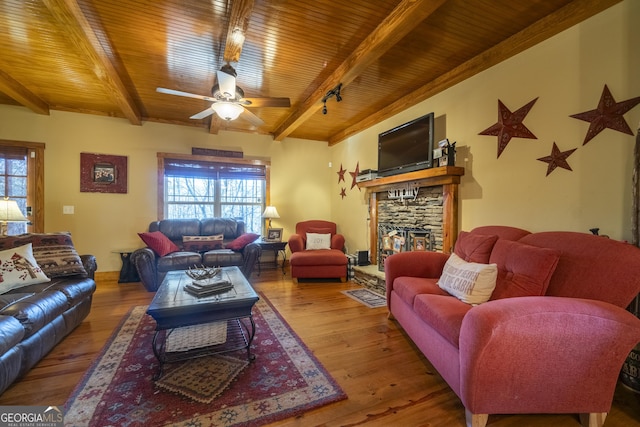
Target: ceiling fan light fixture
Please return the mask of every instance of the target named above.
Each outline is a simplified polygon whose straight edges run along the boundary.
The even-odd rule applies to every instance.
[[[243,30],[239,28],[237,28],[232,31],[231,38],[233,42],[234,43],[239,46],[243,46],[245,39],[245,35]]]
[[[230,102],[223,101],[212,104],[211,109],[213,109],[219,117],[225,120],[230,121],[237,119],[243,110],[243,106]]]

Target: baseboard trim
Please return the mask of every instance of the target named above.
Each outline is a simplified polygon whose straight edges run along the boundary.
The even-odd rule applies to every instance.
[[[120,272],[118,271],[109,271],[107,272],[96,272],[95,275],[95,280],[98,281],[117,281],[119,280]]]

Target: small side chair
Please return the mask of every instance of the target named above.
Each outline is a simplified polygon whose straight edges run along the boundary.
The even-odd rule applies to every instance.
[[[292,254],[290,258],[291,274],[294,283],[298,283],[298,279],[339,278],[342,282],[346,282],[348,260],[344,252],[345,238],[336,232],[336,223],[322,220],[309,220],[296,224],[296,233],[290,236],[288,243]]]

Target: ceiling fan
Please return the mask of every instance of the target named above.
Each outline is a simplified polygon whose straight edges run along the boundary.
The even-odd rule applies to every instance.
[[[245,98],[243,90],[236,85],[236,71],[231,65],[227,63],[217,73],[217,84],[212,87],[212,96],[199,95],[165,88],[157,88],[156,91],[162,93],[205,100],[213,103],[210,107],[190,117],[190,119],[202,119],[211,115],[215,112],[219,117],[227,121],[231,121],[236,119],[242,114],[244,118],[254,125],[259,126],[265,124],[260,118],[246,108],[275,107],[290,107],[290,98]]]

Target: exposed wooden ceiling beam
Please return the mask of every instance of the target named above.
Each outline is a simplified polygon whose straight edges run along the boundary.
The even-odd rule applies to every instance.
[[[220,121],[216,114],[215,113],[209,118],[211,119],[209,125],[209,133],[212,134],[216,135],[219,133],[220,127]]]
[[[229,22],[224,53],[224,61],[229,62],[238,62],[243,46],[250,19],[254,4],[254,0],[233,0]]]
[[[232,2],[232,7],[230,14],[223,59],[226,63],[238,62],[240,57],[254,4],[254,0],[236,0]],[[215,113],[210,119],[209,130],[209,134],[217,134],[223,125]]]
[[[321,102],[326,93],[341,83],[345,86],[352,82],[370,65],[396,44],[406,35],[443,4],[447,0],[403,0],[386,18],[322,84],[281,124],[277,128],[274,133],[275,140],[282,140],[317,111],[322,106]]]
[[[0,92],[4,93],[22,105],[30,109],[37,114],[49,115],[50,113],[48,104],[21,84],[4,71],[0,70]]]
[[[94,30],[89,23],[75,0],[42,0],[66,34],[88,62],[90,67],[103,84],[105,88],[123,114],[132,124],[141,125],[141,113],[130,95],[111,61],[109,53],[102,46]]]
[[[514,35],[421,87],[417,90],[401,98],[357,123],[330,137],[328,145],[334,145],[349,137],[413,106],[525,50],[597,14],[622,1],[623,0],[576,0],[571,3],[538,21]]]

